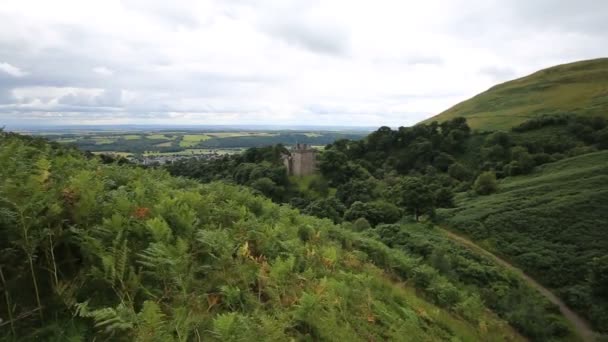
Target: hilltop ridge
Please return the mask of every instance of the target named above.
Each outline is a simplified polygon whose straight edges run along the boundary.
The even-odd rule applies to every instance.
[[[471,128],[482,130],[505,130],[518,125],[527,120],[544,115],[567,114],[608,117],[608,58],[598,58],[559,65],[540,70],[527,76],[499,84],[469,99],[459,103],[439,114],[422,122],[428,123],[434,121],[442,122],[457,117],[465,117]]]

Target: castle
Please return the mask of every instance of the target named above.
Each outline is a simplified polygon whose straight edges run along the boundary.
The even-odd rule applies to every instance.
[[[288,175],[303,176],[313,174],[316,170],[316,155],[317,151],[307,144],[295,144],[287,154],[283,154],[283,162],[287,170]]]

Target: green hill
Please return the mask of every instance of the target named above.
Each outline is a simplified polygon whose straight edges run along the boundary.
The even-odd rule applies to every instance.
[[[536,72],[528,76],[497,85],[484,92],[457,105],[423,122],[443,121],[458,117],[465,117],[471,128],[483,130],[506,130],[519,124],[528,119],[544,115],[563,114],[592,115],[608,117],[608,58],[601,58],[556,66]]]
[[[245,188],[218,183],[205,184],[170,176],[165,171],[104,163],[97,157],[86,158],[81,152],[41,140],[0,132],[0,237],[0,327],[0,341],[85,341],[100,340],[123,341],[286,341],[290,340],[341,341],[397,340],[408,341],[524,341],[505,321],[485,307],[472,284],[463,283],[422,262],[418,255],[388,247],[377,240],[322,219],[306,216],[289,207],[277,205]],[[502,316],[526,329],[526,322],[536,322],[529,333],[538,340],[569,335],[560,318],[550,315],[554,309],[514,277],[487,264],[484,268],[503,285],[496,291],[507,291],[513,295],[497,298]],[[469,264],[460,257],[460,268]]]
[[[597,329],[605,332],[608,327],[608,297],[606,290],[608,283],[605,278],[608,267],[608,225],[608,150],[569,158],[540,166],[530,175],[509,177],[499,181],[497,193],[486,196],[479,196],[463,193],[456,197],[456,208],[439,210],[439,217],[449,226],[469,235],[487,248],[511,260],[540,282],[553,289],[571,307],[587,317]]]

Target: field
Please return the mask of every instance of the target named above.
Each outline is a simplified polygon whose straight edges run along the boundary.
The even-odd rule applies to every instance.
[[[183,147],[190,147],[197,146],[201,141],[205,141],[210,139],[212,138],[208,135],[204,134],[195,135],[191,134],[186,134],[188,135],[183,135],[183,139],[180,142],[180,146]]]
[[[525,77],[497,85],[482,93],[458,104],[425,122],[448,120],[460,116],[466,117],[470,126],[475,129],[486,130],[505,130],[515,126],[530,118],[552,114],[560,114],[597,115],[608,117],[608,58],[599,59],[579,62],[557,66],[540,71]]]
[[[97,153],[103,152],[126,156],[135,155],[156,156],[171,155],[221,154],[229,154],[239,152],[246,148],[266,146],[277,144],[291,145],[297,143],[307,143],[318,149],[323,149],[325,145],[339,139],[362,139],[368,132],[364,130],[358,131],[299,131],[287,130],[265,131],[196,131],[192,130],[184,131],[153,130],[147,131],[122,131],[116,130],[108,131],[66,130],[29,133],[44,136],[50,140],[65,144],[72,144],[81,149]]]

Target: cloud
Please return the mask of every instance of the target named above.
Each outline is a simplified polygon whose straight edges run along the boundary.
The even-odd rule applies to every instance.
[[[493,85],[555,64],[603,56],[608,42],[608,2],[584,0],[575,3],[546,0],[428,0],[421,2],[382,0],[378,3],[337,0],[268,0],[257,2],[238,0],[145,0],[81,1],[59,0],[48,2],[22,0],[0,5],[0,124],[26,122],[53,124],[90,123],[227,124],[236,123],[281,124],[389,125],[396,126],[410,124],[439,112]]]
[[[516,72],[512,69],[508,67],[496,66],[486,66],[488,67],[481,68],[479,72],[483,75],[490,77],[494,81],[498,82],[499,81],[505,81],[514,78]]]
[[[288,44],[308,50],[312,52],[339,56],[348,53],[349,49],[349,37],[346,32],[338,28],[328,26],[326,27],[320,27],[311,22],[295,22],[287,20],[274,22],[268,25],[265,29],[268,33],[278,38]]]
[[[264,33],[289,45],[307,50],[311,52],[330,55],[343,55],[348,53],[350,48],[350,33],[347,27],[339,22],[337,14],[327,7],[320,6],[320,2],[313,0],[309,2],[299,1],[287,1],[274,3],[266,7],[260,8],[257,17],[257,25]]]
[[[102,67],[94,67],[92,70],[93,72],[103,76],[110,76],[114,74],[114,71],[111,70],[105,67],[101,66]]]
[[[8,63],[0,63],[0,72],[3,72],[13,77],[22,77],[26,75],[28,74],[19,68],[12,65]]]

